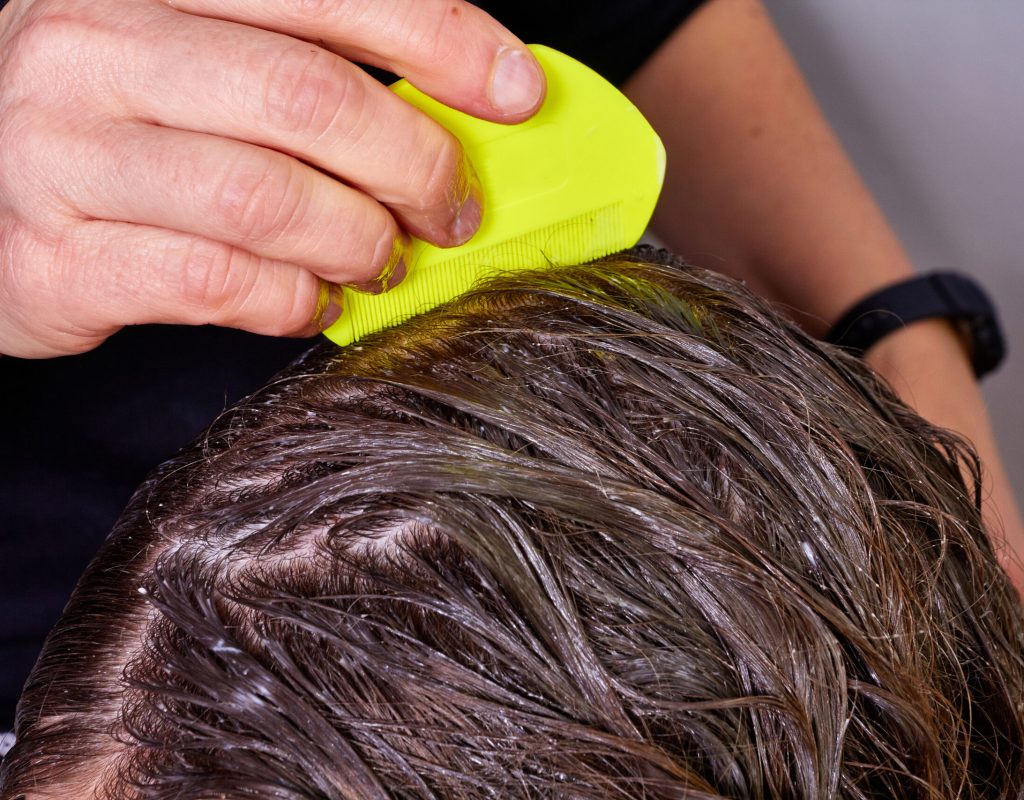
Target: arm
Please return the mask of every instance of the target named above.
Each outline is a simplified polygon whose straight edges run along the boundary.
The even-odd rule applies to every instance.
[[[755,291],[787,307],[809,332],[820,336],[850,305],[878,288],[913,274],[913,265],[830,130],[759,0],[711,0],[680,28],[630,80],[625,90],[661,134],[670,154],[664,194],[654,219],[655,230],[674,250],[696,262],[741,278]],[[989,493],[985,507],[986,522],[1007,569],[1019,589],[1024,589],[1024,571],[1014,553],[1024,553],[1024,527],[994,440],[983,401],[966,356],[952,327],[941,320],[912,324],[871,349],[867,359],[922,416],[964,435],[974,444],[984,462]]]

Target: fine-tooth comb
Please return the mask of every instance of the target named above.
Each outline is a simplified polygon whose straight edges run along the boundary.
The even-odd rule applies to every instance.
[[[512,126],[481,120],[443,105],[402,80],[390,87],[396,94],[440,123],[459,139],[479,175],[483,189],[483,218],[478,232],[464,245],[445,249],[413,238],[405,281],[384,294],[372,295],[344,289],[344,312],[324,333],[334,342],[343,346],[431,309],[468,291],[483,279],[499,274],[553,266],[579,264],[631,247],[640,239],[654,210],[666,169],[663,143],[637,108],[610,83],[586,66],[551,48],[533,44],[530,48],[546,73],[547,93],[543,106],[530,120]]]

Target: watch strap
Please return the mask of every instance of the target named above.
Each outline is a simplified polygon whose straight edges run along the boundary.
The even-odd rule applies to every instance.
[[[950,318],[965,338],[975,375],[980,377],[996,368],[1005,356],[1006,346],[993,303],[979,284],[967,276],[953,272],[938,272],[911,278],[884,288],[859,301],[840,318],[826,335],[825,340],[861,355],[885,336],[911,323],[928,318]]]

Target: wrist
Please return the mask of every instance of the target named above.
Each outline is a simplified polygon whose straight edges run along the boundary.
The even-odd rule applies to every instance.
[[[865,355],[865,361],[887,381],[900,398],[927,419],[944,427],[951,428],[973,439],[977,428],[987,426],[987,414],[964,341],[953,324],[948,319],[934,318],[919,321],[894,331],[874,345]]]
[[[952,323],[968,358],[975,376],[980,377],[996,368],[1005,356],[1005,343],[994,305],[982,287],[970,277],[952,272],[936,272],[891,283],[864,296],[846,310],[825,336],[827,341],[841,346],[858,355],[862,355],[899,330],[916,322],[929,319],[944,319]]]

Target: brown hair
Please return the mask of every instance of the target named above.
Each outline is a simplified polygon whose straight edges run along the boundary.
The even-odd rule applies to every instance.
[[[224,414],[197,443],[150,476],[88,571],[33,673],[19,709],[16,745],[2,766],[0,797],[211,798],[681,798],[1010,798],[1024,786],[1024,639],[1018,602],[980,527],[976,459],[960,442],[911,413],[855,359],[810,340],[728,279],[689,270],[647,250],[644,261],[624,258],[498,280],[432,313],[345,350],[320,345],[260,392]]]

